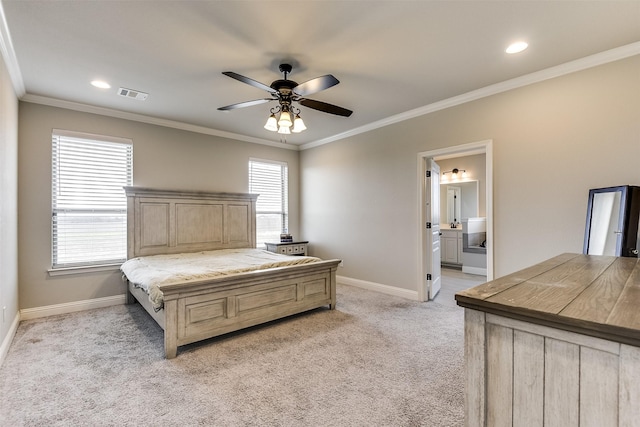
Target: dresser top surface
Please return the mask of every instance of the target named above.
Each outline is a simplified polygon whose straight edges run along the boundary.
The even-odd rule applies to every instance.
[[[456,293],[455,299],[460,306],[549,326],[624,343],[640,346],[640,259],[608,256],[597,256],[566,253],[522,270],[470,289]]]

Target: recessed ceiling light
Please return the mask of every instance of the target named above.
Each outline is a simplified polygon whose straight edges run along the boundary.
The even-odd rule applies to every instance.
[[[505,52],[511,54],[522,52],[524,50],[528,47],[528,43],[521,41],[513,43],[512,44],[508,46]]]
[[[94,80],[90,83],[95,87],[103,89],[107,89],[111,88],[111,85],[108,83],[104,81],[98,80]]]

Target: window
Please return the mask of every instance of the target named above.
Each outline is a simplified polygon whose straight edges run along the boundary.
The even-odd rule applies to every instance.
[[[132,185],[132,145],[131,140],[78,133],[66,131],[54,130],[52,138],[52,269],[61,268],[122,263],[127,257],[127,237],[126,233],[127,215],[127,202],[123,187]]]
[[[264,247],[264,242],[280,242],[280,234],[288,231],[288,168],[286,163],[249,159],[249,192],[259,194],[256,204],[256,233],[257,247]]]

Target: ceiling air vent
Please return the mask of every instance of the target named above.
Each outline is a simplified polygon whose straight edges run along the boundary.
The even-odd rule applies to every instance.
[[[118,93],[121,96],[138,100],[142,100],[143,101],[147,99],[148,95],[148,94],[140,91],[124,88],[119,88]]]

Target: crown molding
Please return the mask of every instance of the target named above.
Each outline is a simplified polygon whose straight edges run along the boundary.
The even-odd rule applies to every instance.
[[[298,145],[285,144],[239,134],[219,130],[215,129],[186,123],[133,113],[85,104],[30,94],[26,94],[21,99],[21,101],[62,108],[105,116],[117,118],[139,122],[182,130],[252,143],[271,146],[278,148],[299,151]]]
[[[4,11],[0,1],[0,53],[3,57],[17,96],[22,101],[35,103],[102,115],[172,128],[241,141],[297,151],[309,149],[428,114],[504,92],[619,60],[640,54],[640,42],[636,42],[543,70],[505,81],[408,111],[325,138],[301,145],[286,144],[186,123],[94,106],[35,95],[27,94],[9,32]]]
[[[0,1],[0,52],[5,63],[17,97],[20,98],[25,95],[26,91],[22,77],[11,39],[2,3]]]
[[[640,41],[585,57],[543,70],[508,80],[421,107],[402,113],[338,134],[309,143],[300,146],[300,151],[316,147],[380,128],[421,116],[497,94],[551,79],[623,59],[640,54]]]

